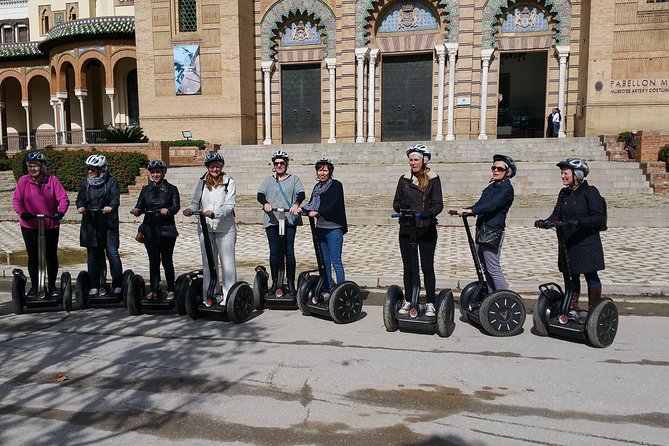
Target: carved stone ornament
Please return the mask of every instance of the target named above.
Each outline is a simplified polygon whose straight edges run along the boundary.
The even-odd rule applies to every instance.
[[[409,3],[405,4],[401,7],[398,23],[398,29],[409,28],[414,28],[418,26],[417,16],[414,4]]]
[[[306,25],[302,20],[298,23],[293,23],[291,29],[291,39],[298,42],[310,40],[311,36],[312,28],[308,21]]]
[[[528,7],[524,7],[521,12],[521,9],[516,9],[514,17],[514,26],[521,28],[531,28],[536,26],[537,16],[537,10],[538,9],[534,8],[530,11]]]

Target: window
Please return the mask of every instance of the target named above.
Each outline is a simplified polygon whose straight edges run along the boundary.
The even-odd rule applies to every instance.
[[[17,42],[28,42],[29,40],[29,31],[27,26],[23,25],[19,25],[17,29]]]
[[[52,13],[49,5],[43,5],[39,6],[40,24],[40,34],[42,35],[47,34],[52,25],[51,17]]]
[[[196,0],[178,0],[179,26],[179,32],[193,32],[197,31],[197,15]]]
[[[5,43],[14,43],[13,36],[13,31],[11,27],[12,26],[4,26],[2,30],[2,42]]]
[[[68,3],[67,6],[67,21],[73,21],[77,19],[78,13],[78,4],[76,3],[72,4]]]

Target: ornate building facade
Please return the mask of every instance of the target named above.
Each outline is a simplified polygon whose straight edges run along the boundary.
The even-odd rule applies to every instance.
[[[82,5],[64,2],[57,5],[34,4],[30,9],[30,40],[39,40],[41,59],[29,54],[0,58],[0,79],[6,79],[7,63],[23,60],[12,81],[21,85],[20,104],[12,114],[25,110],[22,101],[30,101],[28,72],[42,70],[41,90],[48,90],[47,110],[52,105],[54,128],[79,129],[86,122],[132,124],[138,117],[148,136],[155,139],[178,139],[185,129],[196,138],[224,144],[400,141],[544,137],[548,113],[557,107],[563,116],[558,137],[599,135],[633,129],[663,130],[669,107],[669,1],[654,0],[516,0],[151,0],[125,18],[133,24],[134,42],[101,40],[73,44],[62,38],[51,44],[54,22],[77,23],[85,14],[96,17],[113,4],[113,16],[128,5],[123,1]],[[120,83],[115,80],[118,58],[136,61],[137,107],[117,103],[131,70],[122,70]],[[79,100],[85,91],[101,91],[96,98],[83,99],[83,106],[59,104],[64,95]],[[89,79],[97,77],[105,87],[89,87]],[[96,64],[87,63],[84,53],[95,53]],[[70,110],[70,119],[59,117],[63,107]],[[90,76],[86,71],[98,66],[99,74]],[[98,112],[89,112],[86,107],[98,107]],[[62,80],[69,71],[71,80]]]

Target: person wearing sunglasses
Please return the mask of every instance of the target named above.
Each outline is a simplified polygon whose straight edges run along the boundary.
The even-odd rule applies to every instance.
[[[507,214],[514,200],[514,189],[510,181],[516,174],[517,168],[513,159],[508,155],[494,154],[491,167],[492,177],[488,185],[483,191],[478,201],[472,206],[459,209],[448,209],[456,211],[458,216],[469,215],[477,215],[476,226],[476,245],[479,258],[483,263],[486,280],[490,292],[508,289],[508,283],[500,266],[501,251],[505,233],[505,227]]]
[[[299,217],[299,207],[305,198],[305,191],[300,178],[287,172],[289,160],[289,154],[281,149],[273,153],[271,157],[273,174],[264,179],[257,193],[257,200],[264,207],[263,224],[267,237],[270,251],[269,260],[272,284],[269,293],[275,293],[280,262],[279,245],[280,241],[279,230],[278,213],[272,212],[272,208],[283,208],[288,210],[291,215],[286,221],[285,232],[286,240],[285,253],[286,279],[290,294],[296,294],[295,280],[296,268],[296,260],[294,252],[294,245],[297,227],[303,223]]]

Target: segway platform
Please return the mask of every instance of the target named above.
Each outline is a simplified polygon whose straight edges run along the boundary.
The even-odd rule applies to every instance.
[[[147,298],[147,285],[141,275],[135,274],[132,270],[128,270],[124,273],[123,292],[124,300],[127,304],[129,314],[134,315],[139,315],[143,313],[166,312],[175,312],[180,315],[186,315],[186,310],[185,303],[187,286],[183,275],[178,278],[175,283],[174,299],[170,300],[166,298],[167,294],[164,290],[160,290],[158,298]]]
[[[335,323],[342,324],[354,322],[359,316],[362,311],[363,303],[362,293],[357,284],[351,281],[346,281],[336,285],[332,290],[328,298],[321,297],[321,293],[318,291],[321,287],[319,274],[315,274],[319,270],[313,270],[300,273],[298,280],[298,287],[297,300],[298,306],[303,314],[308,316],[314,314],[331,318]],[[318,303],[313,303],[313,296],[319,296]]]
[[[267,308],[270,309],[289,309],[293,310],[297,308],[297,294],[290,293],[288,287],[284,284],[273,293],[269,293],[268,284],[269,274],[264,266],[257,266],[255,270],[256,274],[254,281],[253,291],[255,302],[255,309],[260,310]]]
[[[386,330],[391,332],[399,330],[405,332],[411,332],[429,334],[437,334],[441,337],[447,337],[451,335],[455,327],[454,316],[454,299],[452,291],[448,289],[441,290],[435,299],[435,316],[425,316],[425,304],[412,305],[411,309],[405,314],[400,314],[399,311],[404,300],[402,289],[396,285],[392,285],[388,290],[385,296],[383,317]]]
[[[51,308],[61,306],[64,311],[72,311],[72,298],[71,277],[69,272],[62,272],[58,298],[52,297],[44,290],[39,290],[34,297],[28,296],[25,291],[27,278],[21,269],[18,268],[13,270],[12,295],[13,309],[15,314],[22,314],[25,309],[36,309]]]
[[[198,319],[205,316],[216,317],[236,323],[242,323],[247,321],[250,317],[254,310],[254,295],[251,286],[246,282],[240,281],[235,283],[231,288],[226,299],[219,295],[215,295],[210,299],[203,295],[203,270],[198,270],[179,276],[183,281],[183,291],[180,292],[185,296],[185,305],[186,313],[193,319]]]
[[[74,296],[76,302],[79,309],[85,309],[91,307],[101,307],[121,304],[125,305],[124,294],[118,295],[113,293],[113,287],[107,283],[100,287],[99,292],[94,295],[89,294],[91,289],[91,278],[87,271],[81,271],[78,275],[75,283]],[[125,281],[126,277],[124,273],[122,280]]]

